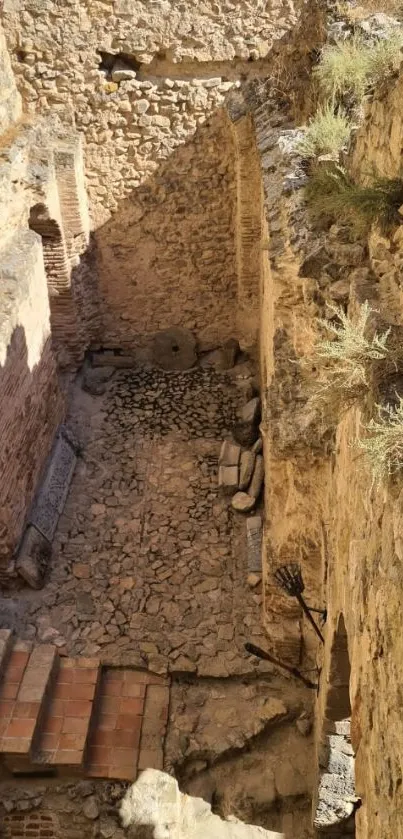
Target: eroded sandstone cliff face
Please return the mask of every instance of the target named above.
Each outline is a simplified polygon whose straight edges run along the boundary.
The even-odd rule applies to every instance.
[[[368,406],[352,407],[338,424],[333,442],[331,423],[318,424],[309,399],[316,369],[313,344],[318,318],[327,314],[328,306],[342,303],[352,311],[368,299],[384,324],[401,327],[401,229],[398,225],[389,237],[373,229],[368,238],[349,242],[337,226],[314,233],[298,192],[290,197],[272,173],[264,177],[268,217],[268,261],[263,265],[264,287],[261,330],[266,426],[266,545],[265,626],[277,650],[290,661],[298,662],[302,643],[307,654],[313,645],[300,625],[295,600],[280,600],[272,578],[276,567],[285,562],[300,562],[306,584],[307,601],[328,607],[325,642],[317,660],[321,669],[317,705],[318,793],[313,796],[317,827],[326,831],[326,808],[334,794],[343,798],[339,777],[344,774],[344,789],[353,813],[355,794],[361,803],[356,815],[356,835],[362,837],[391,836],[402,832],[401,770],[398,755],[401,749],[402,726],[399,722],[401,652],[399,614],[401,600],[400,535],[401,486],[399,478],[381,486],[374,485],[370,470],[355,441],[368,421]],[[402,81],[400,76],[378,91],[367,108],[363,125],[358,132],[348,164],[358,179],[365,180],[372,165],[381,176],[400,177],[402,117],[399,99]],[[277,172],[295,171],[295,159],[280,154],[279,148],[288,147],[277,126],[266,131],[266,155]],[[351,743],[337,769],[336,740],[347,733],[343,720],[352,715]],[[355,789],[347,778],[355,752]]]

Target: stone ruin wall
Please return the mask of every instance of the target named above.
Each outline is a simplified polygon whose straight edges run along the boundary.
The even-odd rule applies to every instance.
[[[2,126],[6,129],[0,137],[0,171],[3,213],[0,223],[0,266],[2,291],[0,305],[0,395],[2,407],[0,426],[2,445],[1,457],[0,572],[11,570],[10,560],[21,536],[23,527],[58,426],[64,414],[64,400],[56,369],[78,365],[93,328],[94,296],[87,292],[79,315],[80,292],[84,274],[80,256],[88,245],[88,224],[79,137],[72,132],[68,134],[53,120],[31,118],[23,112],[23,104],[17,90],[3,34],[1,29],[1,104]]]
[[[246,346],[255,340],[258,309],[258,254],[246,246],[246,262],[238,251],[241,223],[253,242],[260,238],[260,219],[256,219],[260,192],[243,195],[242,219],[237,217],[237,200],[252,153],[234,133],[225,108],[226,98],[246,75],[264,75],[272,46],[286,36],[298,20],[297,6],[290,0],[275,0],[271,3],[206,2],[197,10],[192,2],[122,0],[104,3],[70,1],[66,4],[28,0],[7,0],[3,5],[4,21],[16,79],[28,113],[57,114],[67,123],[74,123],[84,139],[86,177],[97,258],[103,327],[101,341],[105,346],[134,348],[158,330],[177,324],[193,329],[206,345],[224,340],[236,332]]]
[[[0,309],[0,398],[2,407],[0,429],[2,443],[0,461],[1,480],[0,517],[0,565],[6,566],[21,534],[25,516],[33,495],[42,466],[51,445],[55,429],[61,417],[63,402],[57,383],[55,359],[51,348],[49,304],[41,242],[38,235],[22,225],[28,211],[28,202],[22,191],[17,191],[14,185],[22,175],[24,166],[18,153],[11,159],[7,155],[7,145],[17,134],[16,121],[21,119],[21,100],[17,92],[2,32],[0,31],[1,64],[0,68],[2,101],[0,108],[6,134],[1,138],[0,159],[3,192],[1,205],[8,211],[2,216],[0,232],[0,255],[2,291]]]
[[[299,16],[293,2],[285,0],[266,6],[245,3],[241,24],[238,3],[207,4],[196,13],[192,4],[146,3],[117,0],[113,3],[67,3],[4,0],[1,13],[8,45],[2,42],[2,114],[7,133],[3,138],[7,249],[2,261],[20,289],[34,282],[42,300],[42,354],[32,371],[26,370],[22,333],[10,345],[3,373],[5,393],[13,391],[13,419],[5,417],[4,457],[9,479],[3,505],[3,566],[17,542],[64,406],[55,368],[76,368],[90,344],[131,349],[146,342],[155,331],[177,324],[193,329],[206,349],[236,334],[245,346],[253,345],[257,336],[260,273],[261,191],[258,159],[250,117],[232,120],[225,103],[247,75],[264,76],[272,47],[291,31]],[[23,283],[13,265],[22,234],[28,269]],[[7,307],[5,341],[8,347],[10,323],[19,321],[17,300],[13,300],[13,318]],[[113,77],[113,55],[124,57],[126,73]],[[92,232],[90,237],[86,192],[89,200]],[[18,449],[21,458],[10,457]]]

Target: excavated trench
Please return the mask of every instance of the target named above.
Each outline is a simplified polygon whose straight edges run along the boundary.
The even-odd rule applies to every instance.
[[[272,829],[285,829],[292,838],[309,836],[312,751],[309,691],[279,676],[269,664],[247,655],[243,645],[249,640],[263,647],[268,645],[261,626],[261,585],[248,586],[245,517],[231,510],[230,499],[218,490],[218,457],[222,440],[230,434],[238,410],[254,380],[254,367],[249,359],[225,373],[203,366],[179,374],[154,368],[118,370],[98,368],[79,377],[72,390],[68,422],[79,442],[80,457],[54,541],[52,565],[44,588],[38,592],[21,590],[3,601],[8,626],[17,625],[20,637],[55,643],[67,655],[99,656],[104,663],[144,666],[160,673],[172,673],[169,725],[165,745],[165,767],[179,778],[183,789],[209,799],[218,813],[234,815]]]

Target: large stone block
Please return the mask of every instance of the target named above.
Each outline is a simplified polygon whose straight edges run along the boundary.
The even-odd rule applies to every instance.
[[[247,549],[248,571],[250,573],[259,573],[261,570],[262,530],[262,520],[260,516],[252,516],[247,519],[246,525],[247,533]]]
[[[16,568],[19,575],[34,589],[40,589],[44,583],[44,579],[49,563],[51,555],[51,547],[49,542],[37,528],[32,525],[28,525],[18,552],[16,563]]]
[[[151,827],[150,835],[156,839],[212,839],[283,839],[283,834],[269,831],[257,826],[248,825],[231,816],[227,822],[212,813],[210,804],[200,798],[195,798],[181,793],[175,778],[155,769],[146,769],[135,783],[128,788],[120,806],[120,815],[124,829],[138,825]]]
[[[50,542],[52,541],[60,514],[63,509],[76,464],[77,457],[70,434],[62,428],[59,433],[52,451],[46,475],[38,494],[29,519],[31,524]]]

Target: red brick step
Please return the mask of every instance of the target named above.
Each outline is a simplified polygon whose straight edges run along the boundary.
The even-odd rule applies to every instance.
[[[7,767],[13,771],[24,770],[29,763],[34,741],[39,730],[44,710],[46,694],[50,684],[57,660],[56,647],[46,643],[31,650],[31,645],[24,642],[17,642],[13,648],[3,674],[0,688],[1,702],[0,712],[1,716],[1,727],[0,752]]]
[[[162,747],[168,711],[169,689],[167,680],[157,675],[148,672],[116,668],[105,668],[100,685],[96,722],[89,744],[86,775],[92,777],[128,780],[132,781],[136,779],[140,760],[150,761],[149,766],[162,769]],[[159,691],[158,697],[152,690]],[[144,735],[144,725],[148,731]]]
[[[93,703],[100,675],[100,665],[98,660],[82,658],[74,659],[66,658],[60,660],[59,670],[41,729],[41,734],[33,762],[56,767],[68,767],[77,769],[83,766],[92,716]]]
[[[1,702],[1,729],[0,752],[3,756],[4,763],[12,770],[24,769],[29,761],[34,742],[39,730],[44,711],[46,695],[51,682],[57,661],[56,648],[52,645],[40,645],[31,650],[31,645],[18,641],[13,648],[4,672],[0,688]]]

